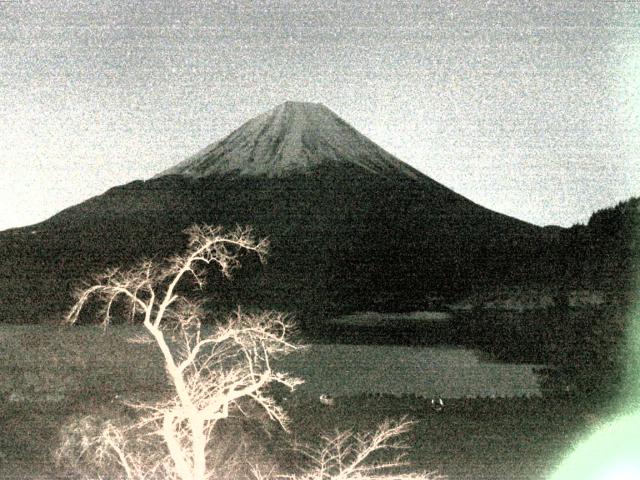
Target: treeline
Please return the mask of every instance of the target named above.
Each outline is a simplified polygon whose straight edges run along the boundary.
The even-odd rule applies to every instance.
[[[597,211],[590,218],[587,224],[577,224],[567,229],[558,229],[547,227],[546,252],[539,261],[543,269],[547,268],[547,276],[551,279],[556,279],[559,289],[590,288],[604,290],[621,295],[620,302],[628,301],[629,294],[636,288],[635,281],[640,270],[640,198],[634,197],[615,206]]]

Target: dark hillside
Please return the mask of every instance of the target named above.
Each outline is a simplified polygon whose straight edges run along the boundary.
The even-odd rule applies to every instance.
[[[449,190],[413,180],[373,176],[356,166],[326,167],[319,166],[310,171],[277,178],[241,176],[212,176],[194,179],[172,175],[118,187],[29,228],[4,232],[0,237],[2,265],[2,297],[16,300],[2,303],[1,319],[9,320],[36,321],[49,314],[58,314],[68,301],[71,284],[108,266],[122,265],[142,257],[164,257],[183,248],[182,230],[195,222],[229,226],[251,224],[259,236],[269,236],[273,248],[266,267],[248,266],[236,275],[236,280],[222,296],[229,302],[305,311],[406,310],[420,308],[433,293],[451,296],[477,285],[525,281],[533,271],[528,264],[538,243],[541,229],[479,207]]]
[[[576,225],[563,231],[553,246],[556,252],[558,272],[558,276],[567,287],[580,288],[598,288],[622,295],[631,291],[640,271],[640,198],[632,198],[613,207],[600,210],[592,215],[587,225]]]

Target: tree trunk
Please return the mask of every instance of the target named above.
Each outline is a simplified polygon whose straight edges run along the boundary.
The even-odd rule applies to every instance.
[[[170,456],[176,467],[176,471],[182,480],[199,480],[203,477],[198,478],[194,476],[190,466],[178,439],[175,434],[174,421],[175,417],[171,414],[165,414],[163,421],[163,427],[162,432],[164,441],[169,451]]]
[[[193,460],[193,476],[194,480],[204,480],[207,471],[206,468],[206,436],[204,430],[204,422],[200,415],[194,415],[189,418],[191,433]]]

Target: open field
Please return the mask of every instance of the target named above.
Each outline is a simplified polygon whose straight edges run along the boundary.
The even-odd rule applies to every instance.
[[[0,421],[0,478],[55,478],[50,456],[60,428],[71,416],[90,414],[106,416],[121,415],[126,408],[113,398],[117,392],[134,400],[163,394],[163,372],[158,358],[152,348],[126,342],[141,330],[130,327],[113,327],[104,332],[97,327],[3,326],[0,330],[2,380],[0,386],[2,398]],[[297,395],[289,396],[285,404],[293,419],[292,436],[312,441],[320,433],[342,428],[370,430],[384,418],[396,418],[406,415],[418,421],[409,441],[413,446],[409,457],[418,469],[438,470],[453,479],[476,478],[532,479],[541,477],[558,461],[574,439],[598,419],[593,406],[580,404],[571,400],[553,401],[540,398],[507,400],[473,399],[448,401],[443,412],[432,411],[429,400],[409,394],[399,396],[362,394],[338,395],[335,407],[320,405],[314,392],[302,389]]]

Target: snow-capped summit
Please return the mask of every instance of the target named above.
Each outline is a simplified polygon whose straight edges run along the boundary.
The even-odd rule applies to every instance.
[[[211,175],[232,173],[243,175],[277,177],[293,172],[305,171],[316,166],[334,163],[356,165],[372,173],[382,175],[400,174],[412,178],[419,178],[423,175],[381,148],[349,125],[337,115],[322,104],[288,101],[250,120],[223,139],[209,146],[178,164],[160,173],[156,176],[179,175],[197,178]]]

